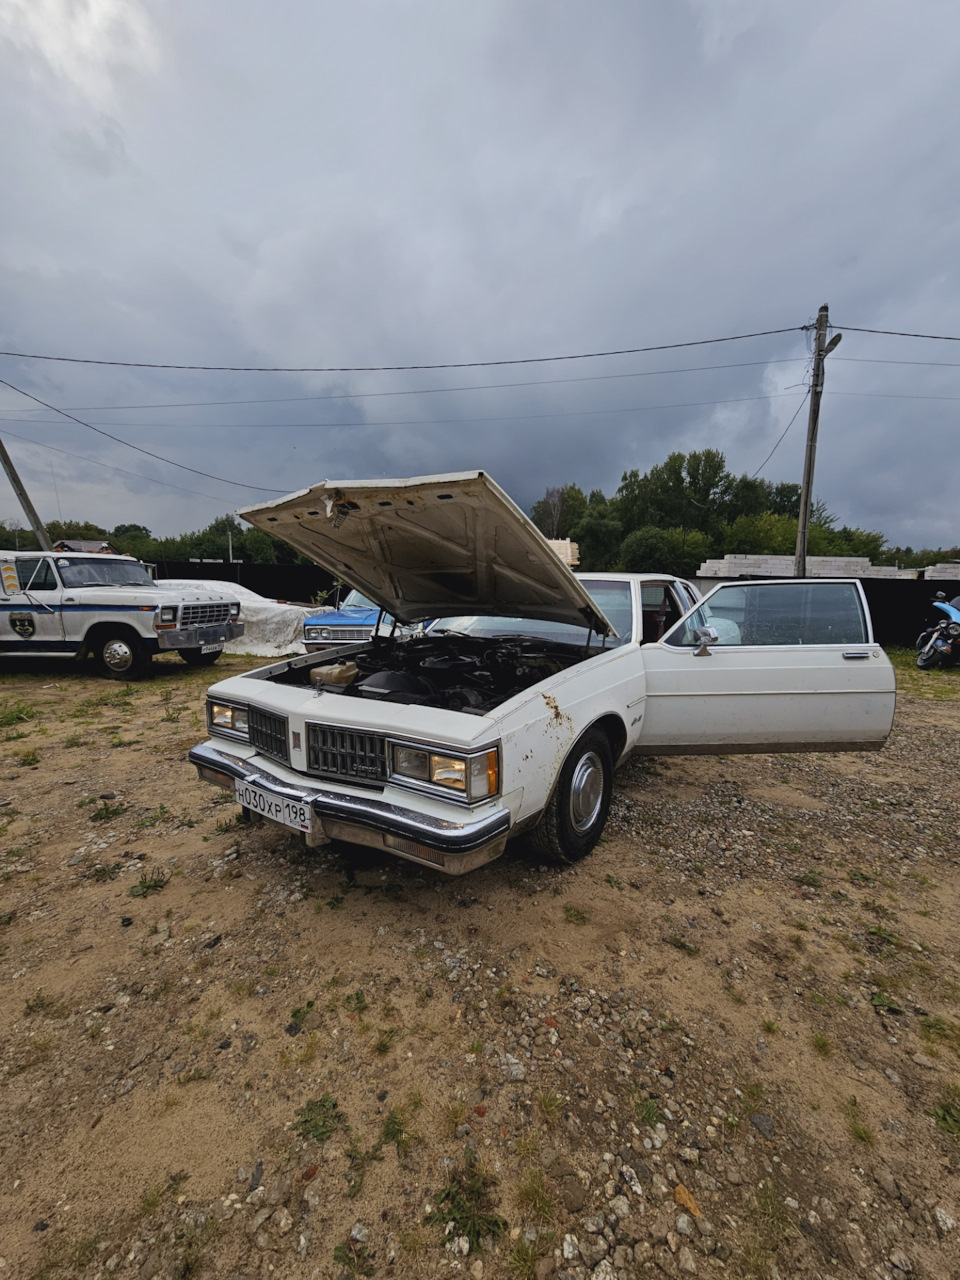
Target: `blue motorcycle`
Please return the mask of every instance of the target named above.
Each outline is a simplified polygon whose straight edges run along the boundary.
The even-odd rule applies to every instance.
[[[941,591],[931,600],[935,607],[947,615],[925,631],[918,637],[917,644],[918,653],[917,666],[922,669],[931,669],[939,665],[945,667],[954,665],[960,661],[960,595],[948,603],[945,593]]]

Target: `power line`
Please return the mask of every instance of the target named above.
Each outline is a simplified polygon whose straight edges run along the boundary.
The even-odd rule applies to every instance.
[[[48,444],[25,437],[5,430],[3,434],[6,438],[11,438],[76,459],[88,464],[105,468],[118,473],[143,480],[182,492],[208,499],[219,504],[223,503],[225,499],[180,486],[139,473],[135,473],[86,456],[73,453]]]
[[[675,368],[603,375],[591,375],[569,378],[528,380],[505,383],[490,383],[362,393],[349,392],[315,396],[219,400],[196,402],[151,402],[139,404],[84,406],[70,406],[71,412],[94,411],[108,411],[194,407],[219,407],[235,405],[256,405],[315,402],[427,395],[459,392],[560,385],[659,376],[690,372],[713,371],[805,362],[805,356],[756,361],[726,363],[707,366],[684,366]],[[960,368],[960,362],[904,360],[884,358],[835,357],[832,363],[863,363],[895,366]],[[0,414],[17,411],[0,407]]]
[[[789,395],[789,390],[785,392],[698,402],[680,402],[618,408],[553,411],[532,414],[498,415],[444,419],[425,419],[276,423],[229,423],[201,424],[206,431],[221,429],[237,430],[242,429],[266,430],[312,428],[351,428],[362,429],[380,427],[415,426],[425,427],[527,420],[554,419],[561,417],[581,417],[658,411],[668,409],[711,406],[767,400]],[[110,425],[131,429],[197,428],[198,424],[181,423],[171,424],[127,423],[114,423]],[[5,419],[33,425],[54,425],[57,420],[23,419]]]
[[[728,363],[709,366],[684,367],[662,370],[647,370],[628,373],[497,383],[492,383],[361,393],[352,392],[313,396],[206,401],[202,402],[167,402],[127,405],[87,406],[71,406],[73,411],[99,411],[186,407],[216,407],[234,405],[254,405],[427,395],[450,392],[479,391],[537,386],[556,386],[584,382],[604,381],[657,376],[680,373],[708,371],[804,362],[805,356],[770,360]]]
[[[86,428],[145,455],[183,470],[220,482],[257,491],[283,494],[285,490],[272,489],[233,481],[178,463],[131,443],[78,418],[71,414],[52,405],[0,378],[0,384],[5,386],[40,405]]]
[[[846,331],[889,336],[898,336],[912,338],[943,341],[960,342],[960,337],[956,336],[935,335],[929,334],[866,328],[837,324],[832,324],[832,328]]]
[[[960,396],[943,396],[909,393],[885,393],[861,391],[852,391],[832,390],[826,393],[829,396],[846,396],[851,397],[856,396],[872,398],[893,398],[909,400],[940,401],[960,401]]]
[[[8,351],[0,351],[0,356],[67,363],[116,367],[190,371],[291,373],[385,372],[493,367],[611,357],[695,347],[808,330],[809,325],[798,325],[770,330],[708,339],[655,345],[643,347],[552,356],[464,362],[383,366],[319,366],[287,367],[219,366],[108,360]]]
[[[901,360],[874,358],[834,357],[833,363],[841,362],[848,363],[865,363],[891,365],[934,367],[960,367],[960,362],[944,361],[931,361]]]
[[[801,400],[795,412],[768,455],[750,478],[752,479],[757,477],[772,457],[799,415],[810,394],[809,388]]]

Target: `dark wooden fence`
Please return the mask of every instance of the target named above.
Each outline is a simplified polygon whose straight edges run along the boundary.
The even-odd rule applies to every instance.
[[[315,602],[318,593],[332,588],[334,579],[331,574],[316,566],[294,565],[267,565],[236,562],[161,561],[156,562],[156,577],[161,578],[189,578],[235,582],[266,597],[294,603],[310,604]]]
[[[932,620],[944,618],[942,612],[934,608],[930,602],[938,591],[943,591],[949,601],[960,594],[960,580],[891,580],[863,578],[862,583],[869,604],[876,641],[885,647],[896,646],[913,647],[918,636]]]

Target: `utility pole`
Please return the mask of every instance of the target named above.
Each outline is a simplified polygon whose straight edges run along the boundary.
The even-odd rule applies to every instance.
[[[829,325],[829,308],[825,303],[819,310],[816,325],[814,359],[810,396],[809,413],[794,568],[794,577],[801,578],[806,576],[807,543],[812,505],[813,482],[821,397],[823,392],[825,358],[841,341],[842,335],[837,333],[827,342],[826,337]]]
[[[37,538],[42,550],[47,551],[52,551],[53,547],[46,529],[28,496],[26,490],[1,439],[0,442],[0,462],[19,500],[23,510]]]

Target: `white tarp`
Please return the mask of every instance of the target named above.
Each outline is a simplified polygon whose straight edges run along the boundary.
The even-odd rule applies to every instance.
[[[302,640],[302,627],[305,619],[324,611],[318,607],[286,604],[271,600],[237,584],[225,581],[185,579],[161,579],[156,583],[161,588],[174,591],[200,587],[241,603],[241,618],[245,627],[244,635],[225,646],[225,652],[247,654],[263,657],[277,657],[289,654],[301,654],[305,652]]]

